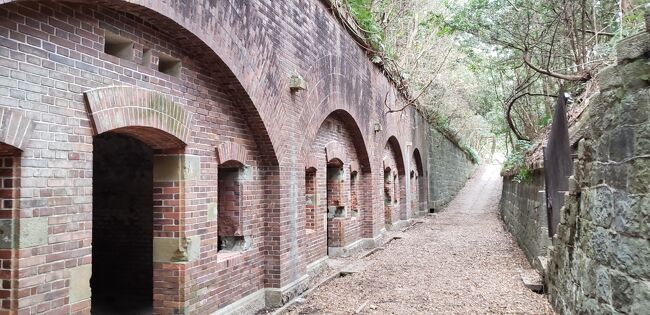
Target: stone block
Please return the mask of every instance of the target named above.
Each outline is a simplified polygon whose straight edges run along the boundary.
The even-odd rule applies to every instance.
[[[648,52],[650,51],[650,33],[640,33],[622,40],[618,43],[616,47],[617,55],[617,60],[620,62],[634,59],[642,57]]]
[[[208,219],[209,221],[213,221],[217,219],[218,215],[218,207],[217,203],[211,203],[209,204],[208,205]]]
[[[44,245],[48,243],[48,218],[44,217],[36,217],[34,218],[28,218],[20,219],[18,228],[19,232],[18,241],[18,248],[25,248],[37,246]]]
[[[193,155],[184,155],[184,180],[199,180],[201,175],[200,168],[200,157]]]
[[[618,269],[624,272],[631,277],[638,279],[650,279],[650,246],[648,246],[648,240],[644,239],[619,235],[615,241],[615,247],[613,255],[614,260],[613,263]]]
[[[634,287],[634,291],[632,301],[632,305],[630,306],[631,314],[642,314],[650,310],[650,281],[638,281]]]
[[[626,92],[628,93],[644,89],[650,84],[650,64],[647,58],[640,58],[633,60],[623,65],[619,65],[619,71],[625,90],[618,91],[619,94]],[[646,34],[648,38],[646,39],[650,40],[650,34]]]
[[[2,219],[0,222],[0,249],[9,249],[14,248],[14,242],[13,219]]]
[[[610,274],[612,294],[612,306],[619,312],[629,314],[634,294],[633,285],[635,281],[622,273],[613,270],[611,274]]]
[[[181,179],[190,180],[196,180],[200,179],[200,157],[191,155],[156,155],[154,158],[154,173],[153,171],[154,181],[176,181]]]
[[[88,264],[69,269],[70,277],[69,296],[71,304],[77,302],[87,299],[91,298],[91,293],[90,280],[92,273],[92,265]]]
[[[153,260],[156,262],[187,262],[197,260],[200,254],[200,235],[187,238],[155,237],[153,240]]]
[[[177,181],[181,179],[183,166],[182,155],[154,155],[153,172],[153,180],[161,182],[162,181]]]
[[[622,86],[622,81],[619,73],[619,69],[617,65],[612,65],[602,70],[596,75],[596,79],[598,83],[599,87],[601,91],[606,91],[618,87]]]

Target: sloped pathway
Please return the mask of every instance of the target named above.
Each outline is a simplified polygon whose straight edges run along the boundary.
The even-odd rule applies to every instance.
[[[390,242],[385,249],[363,259],[367,263],[364,270],[355,274],[335,279],[311,293],[303,303],[289,308],[289,314],[403,314],[553,314],[545,297],[525,288],[520,279],[520,270],[530,268],[523,254],[511,237],[504,229],[498,216],[498,205],[501,189],[501,180],[498,166],[482,166],[449,206],[440,213],[422,218],[423,222],[404,232],[396,232],[404,238]]]

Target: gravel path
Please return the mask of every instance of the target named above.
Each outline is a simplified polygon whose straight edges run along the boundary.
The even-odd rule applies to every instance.
[[[519,274],[521,269],[531,269],[523,254],[503,227],[498,216],[498,205],[501,189],[501,180],[498,166],[482,166],[450,205],[440,213],[422,218],[423,222],[404,232],[393,232],[388,235],[404,237],[389,243],[384,250],[362,259],[369,264],[363,271],[349,276],[337,278],[316,290],[301,304],[290,307],[288,314],[354,314],[358,311],[363,314],[554,314],[544,296],[534,293],[523,286]]]

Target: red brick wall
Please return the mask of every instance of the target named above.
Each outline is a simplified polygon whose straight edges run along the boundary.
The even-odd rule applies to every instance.
[[[363,216],[364,212],[371,212],[371,205],[361,192],[352,193],[351,166],[359,164],[363,159],[357,148],[354,138],[354,126],[344,119],[344,113],[336,113],[329,116],[321,125],[312,144],[310,155],[316,159],[317,166],[316,177],[317,196],[325,199],[316,206],[316,231],[307,235],[308,239],[307,243],[309,261],[313,261],[325,255],[325,245],[332,247],[345,247],[362,237],[362,226],[366,225],[370,231],[372,224],[370,216]],[[345,151],[338,153],[343,157],[331,156],[332,152],[327,154],[326,147],[333,142],[337,143]],[[364,182],[369,182],[369,176],[362,174],[362,170],[358,170],[359,173],[355,182],[356,187],[362,186]],[[328,207],[333,210],[338,207],[346,207],[340,217],[334,217],[334,212],[328,215]],[[353,218],[351,210],[353,195],[355,195],[355,205],[362,216]],[[327,222],[323,221],[327,214]]]
[[[406,219],[406,191],[405,187],[406,183],[403,166],[397,162],[400,161],[399,150],[392,142],[388,142],[385,146],[383,152],[383,163],[384,167],[383,171],[384,211],[385,224],[392,224],[402,219]],[[386,174],[387,171],[391,173]]]
[[[13,149],[4,144],[0,143],[0,219],[14,219],[17,215],[17,197],[19,194],[18,187],[20,187],[19,156]],[[15,271],[16,269],[15,252],[12,248],[12,244],[10,243],[0,250],[0,314],[10,314],[10,311],[15,309],[16,305],[15,300],[16,276]],[[13,240],[14,236],[8,235],[9,239]],[[12,233],[12,230],[2,231],[8,233]]]
[[[316,226],[316,209],[317,205],[316,172],[318,172],[314,169],[308,169],[305,173],[305,228],[311,230],[315,230]]]
[[[308,215],[300,215],[305,209],[305,158],[313,152],[319,155],[316,179],[317,199],[325,198],[326,162],[322,148],[332,139],[346,147],[345,184],[350,185],[350,167],[355,161],[359,166],[358,191],[359,219],[345,218],[343,240],[346,245],[362,237],[377,237],[383,225],[382,181],[384,147],[390,135],[404,148],[407,141],[422,149],[426,142],[425,128],[413,129],[422,119],[410,108],[403,114],[385,115],[386,105],[397,107],[404,101],[320,1],[290,0],[279,5],[276,1],[219,1],[209,4],[193,0],[165,2],[142,0],[116,1],[86,1],[80,4],[55,1],[20,2],[0,5],[0,106],[15,109],[34,121],[35,128],[21,155],[21,218],[48,217],[47,244],[18,250],[20,278],[17,284],[19,306],[24,313],[68,313],[89,308],[87,299],[71,306],[68,300],[70,268],[91,264],[92,206],[92,144],[95,131],[83,92],[105,86],[135,86],[162,94],[192,114],[182,153],[200,159],[199,180],[155,184],[160,203],[155,211],[155,235],[200,236],[200,258],[183,264],[154,264],[155,276],[172,287],[158,288],[158,301],[168,300],[158,311],[210,313],[262,288],[281,288],[304,276],[307,265],[326,254],[325,200],[319,200],[314,210],[312,234],[305,231]],[[220,219],[208,220],[210,209],[218,202],[218,161],[214,149],[224,142],[236,143],[248,150],[247,161],[240,161],[250,168],[250,178],[241,188],[241,230],[252,238],[252,247],[243,253],[217,254]],[[106,30],[134,40],[134,61],[128,61],[103,53]],[[158,72],[156,66],[161,53],[182,60],[183,68],[178,78]],[[287,81],[294,71],[304,76],[309,89],[291,93]],[[173,138],[150,137],[151,130],[138,128],[142,140],[151,146]],[[341,132],[321,132],[324,120],[337,121],[342,127]],[[149,48],[154,53],[151,65],[142,64],[142,49]],[[412,152],[399,152],[398,160]],[[409,197],[400,195],[406,205]],[[347,204],[353,204],[351,192]],[[375,123],[383,128],[376,132]]]

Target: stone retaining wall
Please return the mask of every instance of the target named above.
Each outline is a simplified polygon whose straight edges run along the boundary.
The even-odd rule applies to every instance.
[[[548,229],[544,177],[543,171],[539,170],[534,173],[532,178],[528,181],[516,182],[513,177],[504,177],[500,209],[502,218],[507,228],[524,252],[527,258],[532,265],[539,268],[539,262],[545,260],[547,253],[547,248],[550,243],[550,238],[548,235]]]
[[[648,118],[650,110],[650,33],[645,32],[624,40],[617,46],[618,64],[601,71],[596,78],[601,92],[592,98],[587,115],[589,130],[578,146],[578,160],[575,164],[575,175],[571,177],[567,202],[561,213],[561,221],[549,252],[548,286],[550,299],[556,310],[563,314],[648,314],[650,307],[650,125]],[[647,22],[650,17],[646,9]]]
[[[438,210],[451,201],[457,193],[464,185],[475,169],[475,165],[470,161],[465,152],[439,132],[431,127],[429,134],[429,145],[428,162],[429,172],[428,176],[429,192],[429,209]]]

